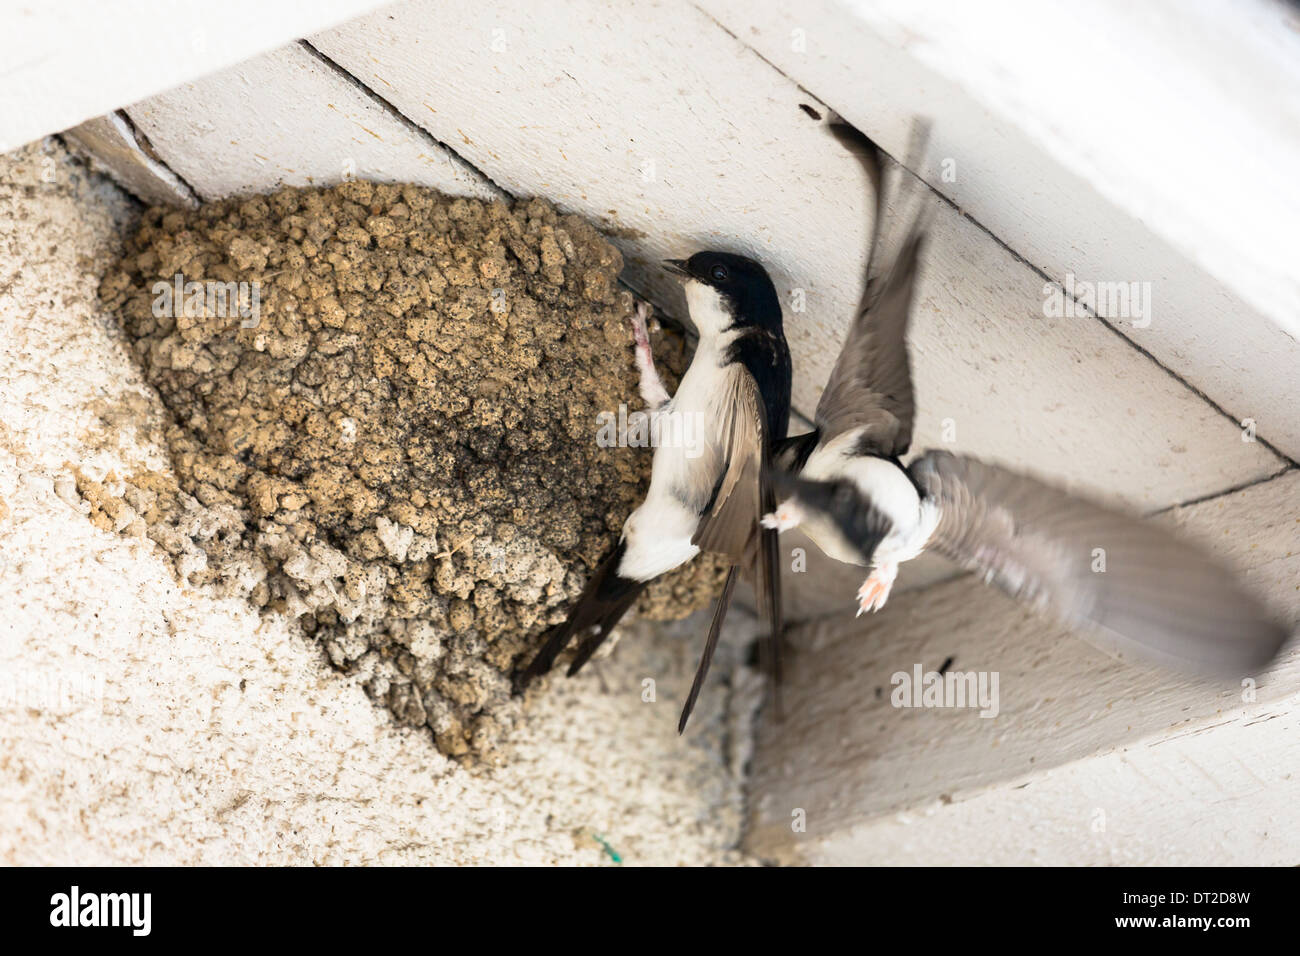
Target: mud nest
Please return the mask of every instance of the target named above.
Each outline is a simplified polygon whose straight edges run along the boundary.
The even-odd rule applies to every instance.
[[[508,675],[546,627],[559,621],[646,488],[651,460],[649,449],[599,447],[597,413],[639,404],[630,346],[631,296],[617,286],[622,256],[589,223],[536,199],[511,205],[453,198],[416,186],[352,182],[326,189],[286,189],[269,196],[221,201],[190,211],[150,208],[101,286],[103,302],[120,316],[140,364],[173,416],[166,433],[175,475],[136,475],[114,485],[82,479],[77,488],[102,526],[149,536],[168,551],[183,582],[246,595],[265,611],[296,616],[338,667],[352,674],[405,725],[428,725],[443,753],[485,757],[516,715]],[[636,611],[659,620],[683,616],[709,603],[722,574],[719,561],[700,559],[649,589]],[[681,338],[658,332],[654,345],[670,383],[685,365]],[[245,282],[240,309],[207,293]]]

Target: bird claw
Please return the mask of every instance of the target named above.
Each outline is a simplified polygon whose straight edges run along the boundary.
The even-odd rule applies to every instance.
[[[762,527],[780,532],[797,526],[801,521],[803,516],[799,509],[792,504],[788,502],[779,506],[774,512],[764,515],[760,520]]]
[[[647,327],[650,310],[648,303],[637,300],[630,322],[635,344],[635,358],[640,377],[639,390],[643,399],[652,410],[659,408],[667,402],[670,397],[656,370]]]
[[[649,312],[648,303],[638,300],[635,305],[634,311],[630,321],[638,353],[651,351],[648,335],[647,323]]]
[[[859,616],[868,611],[874,613],[883,608],[888,599],[892,585],[892,579],[887,577],[883,574],[873,571],[864,582],[857,593],[859,605],[855,618]]]

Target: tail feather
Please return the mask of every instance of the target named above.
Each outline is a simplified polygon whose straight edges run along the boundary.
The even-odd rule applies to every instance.
[[[648,583],[620,577],[617,570],[625,552],[625,545],[621,540],[595,571],[566,620],[549,631],[542,647],[527,668],[515,676],[515,692],[519,693],[536,678],[550,671],[559,655],[575,635],[599,626],[598,633],[587,638],[580,646],[579,655],[569,670],[569,675],[575,674],[599,647]]]
[[[735,585],[739,571],[739,566],[733,565],[730,569],[724,583],[723,589],[719,596],[704,649],[690,690],[679,719],[678,730],[679,735],[683,733],[695,706],[705,678],[710,668],[721,630],[731,603]]]
[[[770,634],[765,645],[768,659],[764,662],[769,676],[774,712],[778,719],[784,718],[781,688],[783,679],[784,615],[778,531],[763,529],[760,543],[762,553],[756,564],[755,578],[757,598],[761,609],[766,610]],[[765,480],[763,491],[763,514],[771,513],[776,507],[776,490]]]
[[[645,586],[645,582],[633,582],[634,586],[627,594],[615,601],[599,623],[599,630],[582,641],[567,671],[567,677],[576,675],[604,642],[614,627],[639,596]]]

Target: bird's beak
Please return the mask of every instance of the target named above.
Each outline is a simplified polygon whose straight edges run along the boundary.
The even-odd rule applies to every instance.
[[[677,259],[668,259],[663,261],[664,268],[671,274],[684,278],[689,278],[690,274],[687,268],[687,264],[685,260]]]

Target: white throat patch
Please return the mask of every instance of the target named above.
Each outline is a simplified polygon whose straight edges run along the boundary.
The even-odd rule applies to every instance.
[[[701,337],[715,337],[734,322],[734,316],[727,301],[712,287],[693,278],[684,283],[684,291],[691,319]]]

